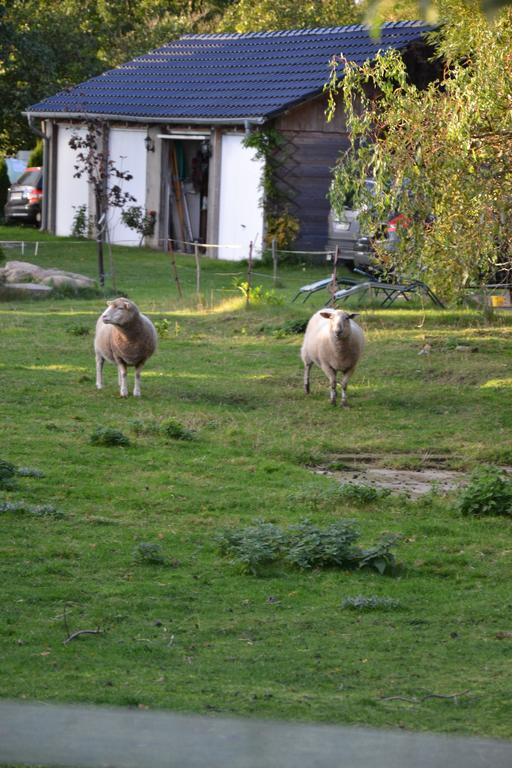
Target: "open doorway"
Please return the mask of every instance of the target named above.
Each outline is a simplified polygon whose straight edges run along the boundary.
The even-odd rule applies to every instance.
[[[192,252],[194,243],[205,244],[207,239],[208,199],[208,185],[210,150],[209,136],[204,135],[191,138],[187,136],[169,136],[167,157],[168,199],[168,238],[172,241],[175,248],[188,252]]]

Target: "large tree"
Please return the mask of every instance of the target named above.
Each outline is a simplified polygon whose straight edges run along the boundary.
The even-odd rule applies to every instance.
[[[238,0],[229,6],[219,26],[220,30],[239,32],[239,33],[263,30],[277,30],[310,27],[335,26],[354,23],[361,20],[362,14],[355,0],[305,0],[301,2],[294,0]]]
[[[413,275],[424,274],[433,287],[447,298],[460,296],[468,286],[493,281],[497,272],[503,277],[511,269],[512,193],[512,10],[506,9],[492,22],[483,15],[477,1],[448,0],[444,5],[446,15],[440,29],[434,36],[437,54],[445,63],[443,76],[424,90],[419,89],[408,80],[405,64],[397,52],[391,52],[361,67],[346,62],[344,79],[336,79],[336,66],[331,84],[333,99],[340,96],[347,112],[352,144],[349,153],[340,160],[335,172],[331,196],[333,204],[341,211],[346,193],[355,190],[361,202],[365,196],[364,178],[375,176],[378,192],[367,207],[364,224],[375,232],[391,210],[401,211],[406,223],[393,259],[398,270]],[[385,262],[389,253],[382,249],[379,256]]]
[[[233,0],[0,0],[0,155],[31,147],[36,141],[21,113],[28,106],[60,90],[78,83],[173,39],[185,32],[202,32],[215,30],[218,19]]]

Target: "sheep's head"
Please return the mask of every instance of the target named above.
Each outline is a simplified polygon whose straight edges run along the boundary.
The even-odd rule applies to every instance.
[[[124,298],[119,298],[112,301],[107,302],[107,308],[102,315],[102,319],[104,323],[121,326],[126,325],[134,319],[138,313],[138,309],[134,303]]]
[[[320,312],[320,315],[324,318],[328,319],[330,323],[331,332],[339,339],[347,338],[350,333],[350,320],[358,315],[360,313],[348,313],[341,310],[327,309]]]

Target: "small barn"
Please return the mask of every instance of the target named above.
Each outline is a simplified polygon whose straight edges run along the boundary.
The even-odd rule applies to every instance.
[[[328,193],[332,169],[340,152],[349,145],[342,109],[336,111],[335,119],[328,124],[325,117],[326,97],[323,91],[332,58],[340,54],[357,63],[376,57],[377,52],[393,48],[403,52],[412,78],[421,83],[433,75],[428,60],[431,51],[424,37],[432,28],[421,22],[384,23],[376,40],[363,25],[257,33],[187,35],[136,59],[29,107],[25,113],[31,125],[44,136],[44,196],[43,227],[58,235],[70,235],[78,206],[92,206],[91,192],[84,178],[74,178],[75,155],[69,144],[71,134],[81,131],[86,120],[100,120],[106,126],[104,150],[119,168],[133,175],[124,185],[143,209],[154,212],[156,224],[150,245],[165,248],[169,241],[220,244],[209,255],[235,260],[246,258],[251,240],[257,253],[264,243],[266,222],[261,183],[264,159],[253,148],[247,147],[244,138],[256,129],[273,128],[283,138],[276,173],[290,212],[301,225],[293,247],[306,251],[324,250],[327,241]],[[138,240],[114,208],[109,218],[109,235],[111,242],[133,244]]]

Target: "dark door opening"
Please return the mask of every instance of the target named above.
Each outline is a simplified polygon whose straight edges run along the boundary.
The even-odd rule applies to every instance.
[[[208,180],[210,145],[207,139],[170,139],[168,156],[169,168],[169,227],[168,236],[172,240],[174,248],[188,252],[192,251],[194,243],[206,243],[208,200]]]

